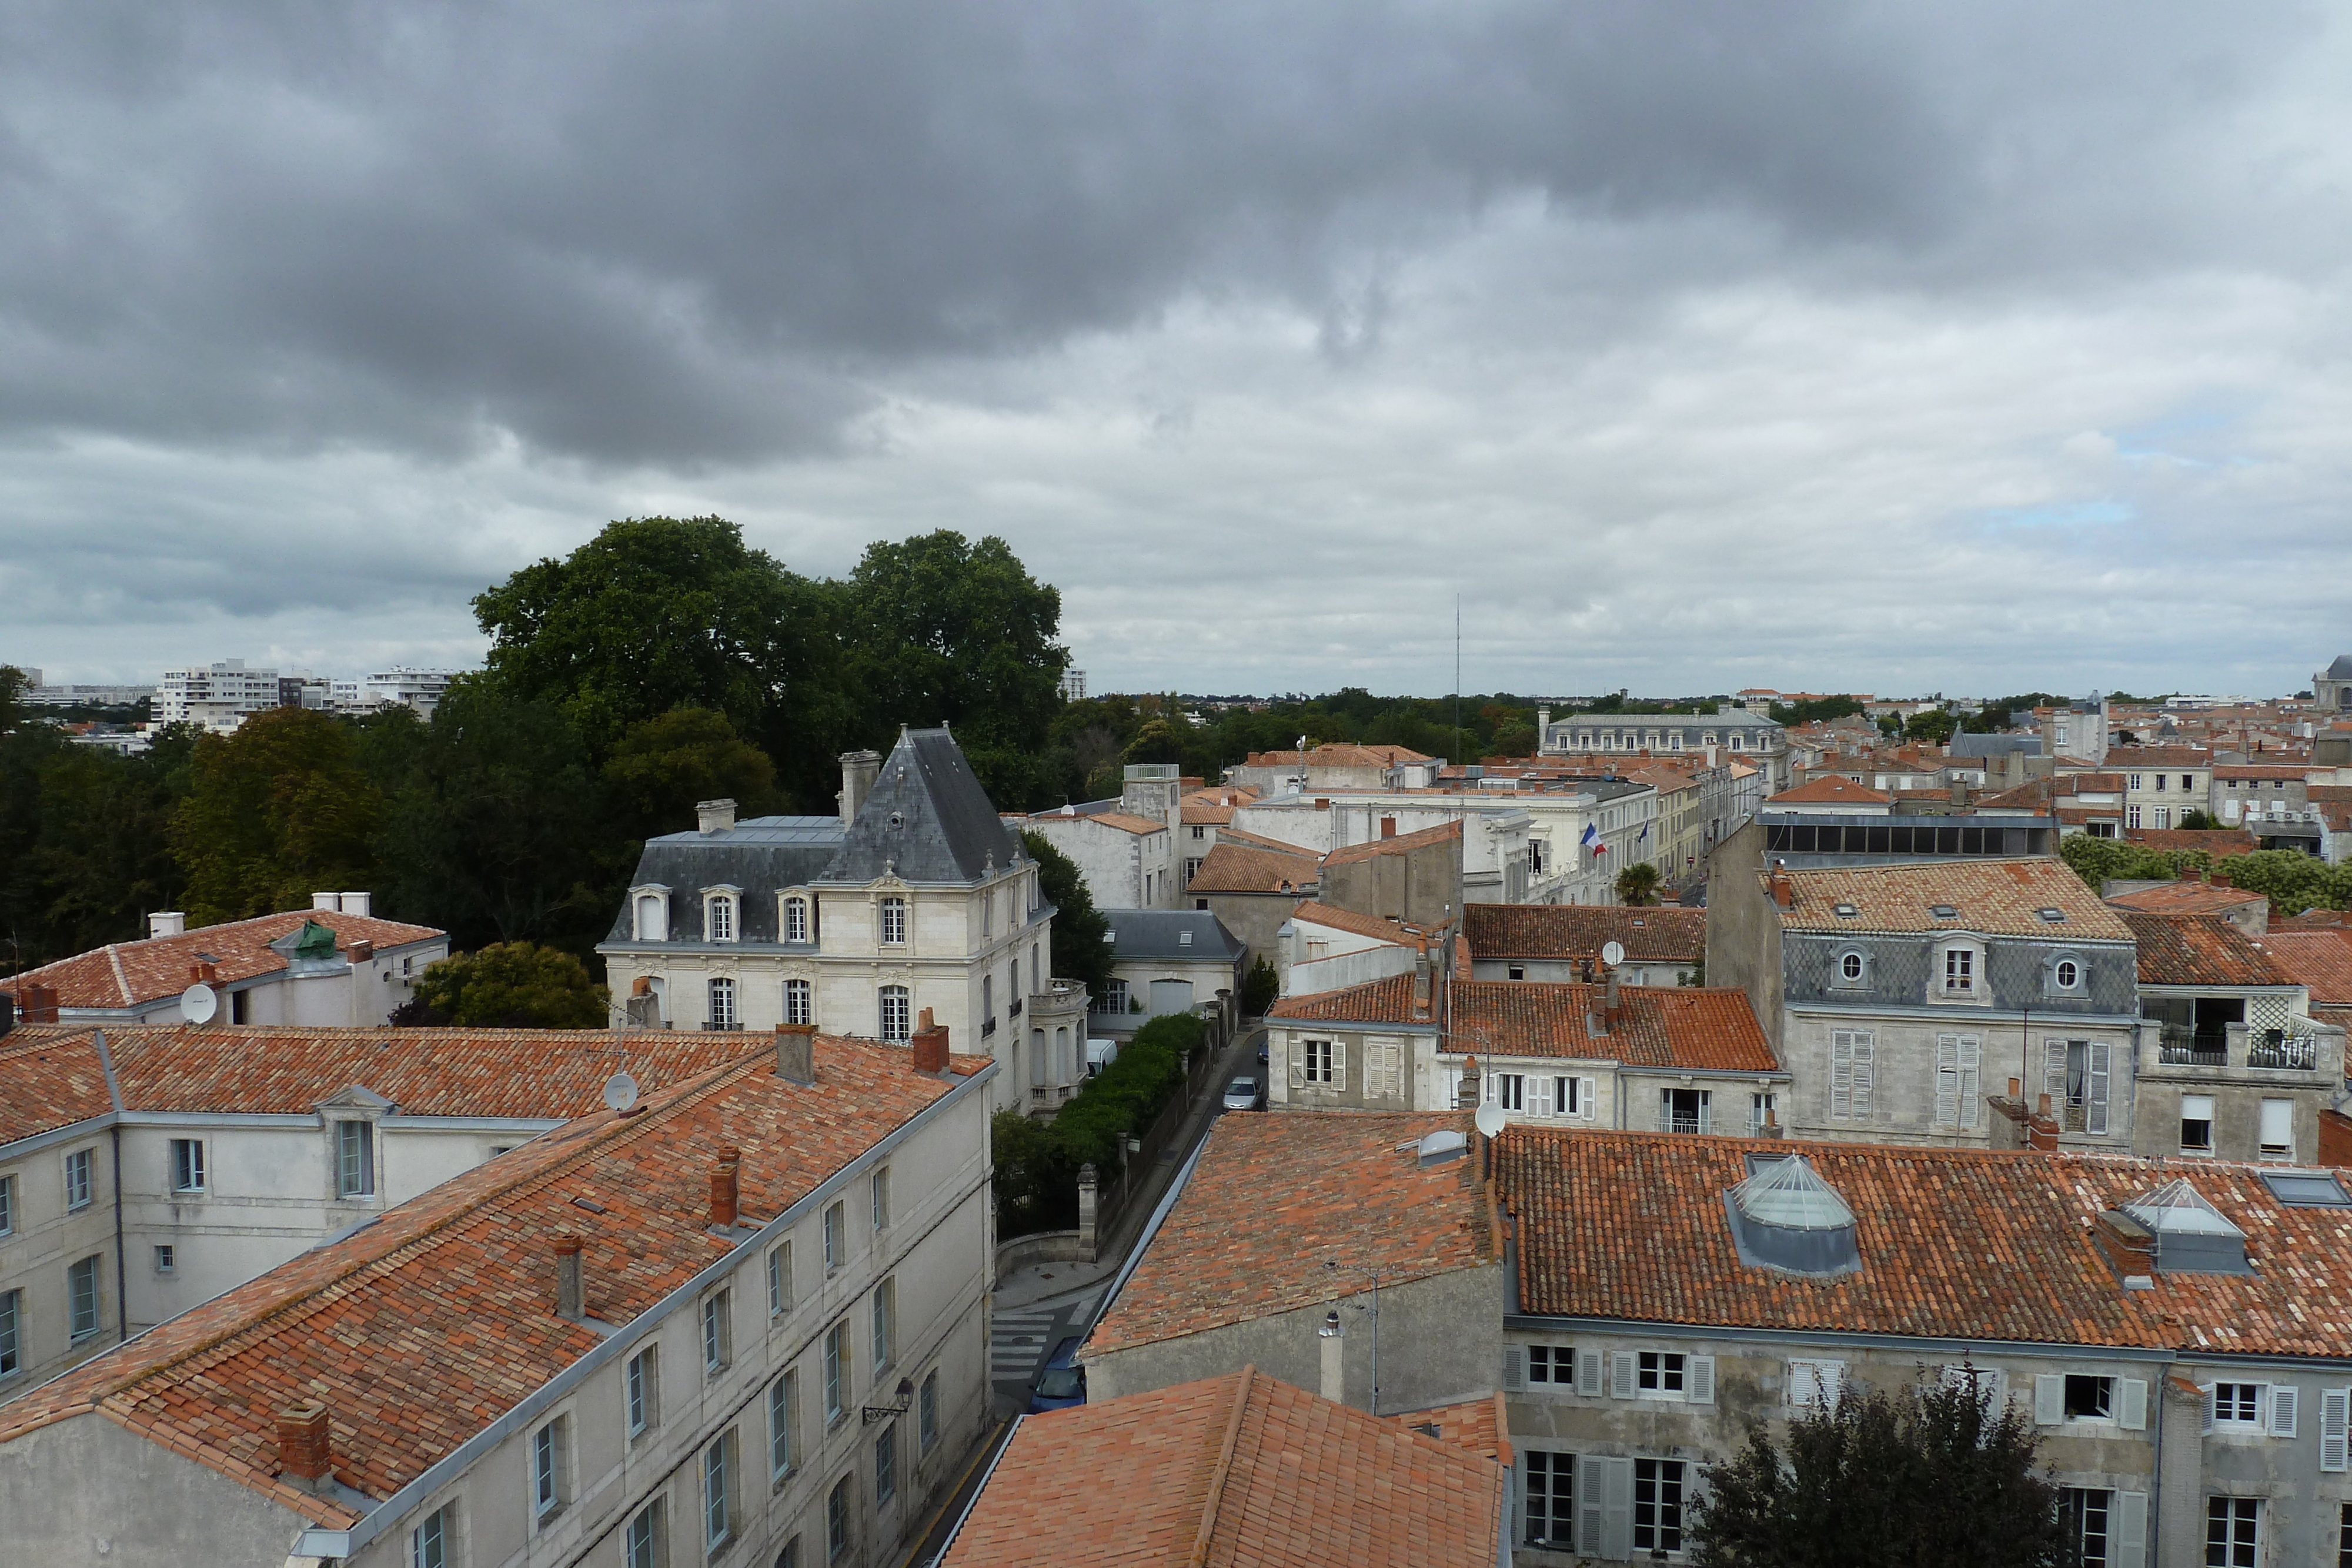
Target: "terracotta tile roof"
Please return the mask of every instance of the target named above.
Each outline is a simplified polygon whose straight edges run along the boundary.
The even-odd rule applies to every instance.
[[[1222,825],[1230,823],[1237,808],[1232,806],[1194,804],[1188,803],[1180,807],[1180,821],[1186,825]]]
[[[1508,1439],[1508,1420],[1503,1395],[1499,1391],[1487,1397],[1385,1416],[1389,1424],[1418,1431],[1507,1465],[1513,1464],[1513,1450]]]
[[[2214,913],[2267,903],[2265,895],[2202,881],[2192,875],[2177,881],[2116,895],[2106,900],[2111,906],[2150,913]]]
[[[2221,764],[2212,768],[2213,777],[2221,779],[2250,779],[2302,781],[2306,770],[2303,765],[2252,764]]]
[[[1280,998],[1269,1009],[1266,1016],[1313,1021],[1342,1021],[1373,1023],[1402,1022],[1414,1020],[1413,976],[1405,974],[1387,977],[1360,985]],[[1419,1020],[1425,1028],[1430,1020],[1425,1018]]]
[[[2252,1166],[2129,1157],[1790,1142],[1769,1147],[1805,1156],[1854,1212],[1861,1271],[1830,1280],[1797,1279],[1740,1263],[1720,1195],[1747,1176],[1746,1156],[1764,1150],[1755,1139],[1542,1129],[1515,1124],[1496,1141],[1497,1184],[1515,1224],[1521,1297],[1527,1312],[1661,1322],[2352,1358],[2352,1259],[2339,1209],[2286,1207],[2274,1199]],[[2252,1276],[2158,1273],[2152,1291],[2126,1292],[2087,1230],[2096,1214],[2181,1176],[2246,1234]]]
[[[332,911],[290,911],[200,928],[177,936],[110,945],[26,972],[6,984],[39,983],[55,988],[60,1007],[77,1009],[126,1008],[177,996],[190,985],[190,971],[203,955],[209,955],[224,984],[285,970],[289,959],[267,945],[314,921],[335,931],[337,951],[344,951],[353,940],[371,940],[379,950],[445,937],[446,933],[433,928]]]
[[[1434,760],[1412,748],[1393,745],[1326,743],[1305,753],[1294,750],[1249,753],[1244,767],[1277,767],[1299,765],[1303,759],[1309,766],[1391,766],[1400,762]]]
[[[1294,893],[1303,896],[1312,893],[1318,883],[1318,859],[1306,852],[1264,848],[1256,844],[1232,841],[1236,835],[1222,832],[1186,888],[1192,894],[1234,893]]]
[[[1570,983],[1474,980],[1444,975],[1438,977],[1437,1016],[1444,1020],[1444,1050],[1453,1054],[1621,1061],[1633,1065],[1747,1072],[1778,1072],[1779,1065],[1743,991],[1734,988],[1620,987],[1622,1015],[1614,1029],[1601,1027],[1606,987]],[[1412,975],[1398,975],[1343,989],[1281,999],[1267,1010],[1269,1019],[1429,1029],[1433,1019],[1414,1014]]]
[[[1402,945],[1425,946],[1430,935],[1401,921],[1369,915],[1312,901],[1300,904],[1293,912],[1291,919]]]
[[[2283,930],[2332,930],[2352,928],[2352,912],[2315,907],[2294,915],[2274,917],[2269,925],[2273,933]]]
[[[1033,1564],[1045,1557],[1068,1568],[1190,1563],[1199,1568],[1302,1568],[1332,1563],[1488,1568],[1500,1558],[1505,1470],[1456,1442],[1336,1404],[1245,1367],[1238,1373],[1024,1418],[942,1559],[946,1568]]]
[[[1350,863],[1392,853],[1402,853],[1462,838],[1462,825],[1457,820],[1430,828],[1335,849],[1322,859],[1326,865]]]
[[[1094,822],[1138,835],[1167,831],[1167,823],[1116,810],[1091,814],[1087,820]]]
[[[1595,959],[1605,943],[1615,940],[1624,947],[1628,963],[1694,961],[1705,954],[1706,913],[1703,908],[1470,904],[1464,908],[1464,937],[1478,958]]]
[[[689,1081],[625,1120],[601,1110],[445,1183],[341,1241],[310,1251],[83,1364],[0,1410],[0,1442],[91,1410],[231,1477],[325,1525],[350,1523],[352,1509],[278,1482],[273,1415],[299,1398],[320,1398],[330,1407],[337,1479],[374,1500],[385,1499],[597,1345],[605,1335],[553,1315],[553,1238],[566,1230],[583,1239],[588,1315],[624,1325],[721,1257],[729,1247],[706,1229],[712,1151],[730,1143],[741,1150],[740,1204],[747,1216],[773,1217],[950,1089],[912,1071],[908,1051],[871,1042],[818,1039],[818,1083],[807,1088],[775,1076],[768,1051]]]
[[[2063,932],[2071,940],[2130,940],[2130,931],[2063,862],[2053,858],[1972,860],[1789,871],[1794,891],[1794,907],[1780,914],[1786,928],[1827,931],[1929,932],[1950,929],[2017,936]],[[2045,923],[2037,912],[2045,906],[2059,909],[2067,916],[2063,925]],[[1938,904],[1957,908],[1956,917],[1939,919],[1930,912]],[[1858,914],[1842,917],[1835,909],[1840,902],[1853,905]]]
[[[2273,925],[2261,943],[2277,966],[2295,981],[2305,986],[2314,1005],[2352,1006],[2352,929],[2284,929]]]
[[[2197,986],[2287,986],[2294,983],[2257,941],[2249,938],[2222,915],[2205,914],[2160,914],[2127,908],[2119,912],[2137,940],[2137,977],[2141,985]]]
[[[2236,829],[2186,830],[2125,829],[2124,840],[2152,849],[2171,852],[2201,851],[2217,859],[2254,852],[2259,846],[2249,833]]]
[[[1315,857],[1319,852],[1284,840],[1239,829],[1231,829],[1217,835],[1219,842],[1231,842],[1241,846],[1264,849],[1282,853]]]
[[[1410,1113],[1318,1111],[1229,1115],[1216,1121],[1195,1170],[1137,1267],[1089,1337],[1084,1354],[1101,1354],[1329,1301],[1349,1289],[1333,1281],[1375,1270],[1385,1286],[1495,1261],[1486,1199],[1470,1156],[1422,1170],[1409,1144],[1440,1129],[1471,1133],[1469,1116],[1453,1113]]]
[[[2212,752],[2201,747],[2149,745],[2110,747],[2103,765],[2108,769],[2128,771],[2153,768],[2206,768],[2212,766]]]
[[[109,1109],[100,1069],[92,1034],[103,1028],[126,1110],[184,1113],[301,1113],[354,1084],[385,1096],[405,1114],[559,1119],[587,1113],[601,1105],[602,1086],[624,1063],[646,1091],[667,1088],[763,1046],[763,1037],[725,1032],[419,1029],[174,1028],[67,1025],[23,1027],[0,1042],[0,1063],[11,1068],[8,1094],[0,1103],[0,1144]]]
[[[1764,803],[1769,806],[1822,803],[1887,804],[1893,798],[1887,794],[1857,783],[1840,775],[1829,775],[1769,797]]]

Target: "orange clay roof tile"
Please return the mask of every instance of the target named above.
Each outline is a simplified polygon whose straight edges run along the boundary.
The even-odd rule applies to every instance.
[[[2158,914],[2126,908],[2118,911],[2137,939],[2137,977],[2141,985],[2257,987],[2291,985],[2294,983],[2257,940],[2250,938],[2223,915],[2205,914]]]
[[[2132,932],[2062,860],[2031,858],[1918,862],[1884,866],[1791,870],[1795,904],[1780,916],[1784,929],[1920,933],[1948,929],[2011,936],[2044,935],[2056,930],[2073,941],[2129,941]],[[2038,915],[2042,908],[2056,908],[2066,915],[2063,925],[2049,925]],[[1938,904],[1957,909],[1955,916],[1938,918],[1932,911]],[[1856,910],[1852,916],[1837,913],[1841,903]]]
[[[1706,912],[1701,908],[1468,904],[1464,910],[1464,936],[1478,958],[1597,959],[1600,950],[1611,940],[1622,944],[1628,963],[1694,961],[1705,953]]]
[[[35,983],[56,989],[59,1007],[70,1009],[123,1009],[178,996],[190,983],[191,969],[208,954],[223,984],[285,971],[289,960],[268,945],[315,922],[335,932],[337,951],[346,951],[352,941],[370,940],[379,950],[446,938],[446,933],[434,928],[333,911],[289,911],[192,930],[181,935],[112,945],[25,972],[5,984]]]

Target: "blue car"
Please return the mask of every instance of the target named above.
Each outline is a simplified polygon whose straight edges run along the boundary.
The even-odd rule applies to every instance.
[[[1082,1337],[1073,1336],[1061,1340],[1034,1384],[1027,1412],[1033,1414],[1086,1405],[1087,1401],[1086,1372],[1076,1359]]]

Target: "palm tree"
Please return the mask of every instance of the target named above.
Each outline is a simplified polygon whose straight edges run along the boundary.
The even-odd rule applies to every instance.
[[[1615,880],[1614,890],[1622,904],[1628,905],[1644,905],[1654,903],[1660,877],[1655,867],[1648,862],[1635,862],[1627,866]]]

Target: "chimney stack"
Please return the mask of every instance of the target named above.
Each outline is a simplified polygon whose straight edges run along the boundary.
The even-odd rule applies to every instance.
[[[1380,821],[1380,837],[1384,840],[1395,838],[1396,834],[1396,819],[1391,815],[1381,817]]]
[[[19,1021],[29,1024],[58,1022],[58,995],[54,988],[44,985],[26,984],[18,986],[16,1003]]]
[[[328,1408],[318,1400],[309,1400],[284,1408],[275,1420],[281,1469],[286,1479],[313,1494],[323,1493],[332,1483],[331,1441]]]
[[[150,939],[185,935],[185,913],[177,911],[152,912],[148,917]]]
[[[189,971],[190,984],[215,985],[218,977],[216,963],[207,960],[191,964]]]
[[[1793,880],[1787,872],[1784,862],[1777,862],[1770,876],[1769,885],[1772,901],[1782,910],[1793,909]]]
[[[1768,1107],[1765,1111],[1763,1122],[1759,1135],[1767,1139],[1780,1139],[1786,1136],[1785,1129],[1778,1122],[1776,1109]]]
[[[373,954],[373,941],[365,939],[357,939],[348,942],[346,948],[346,959],[354,966],[372,961]]]
[[[1604,994],[1604,1019],[1610,1032],[1614,1033],[1621,1028],[1623,1016],[1623,1006],[1621,992],[1621,974],[1613,967],[1609,973]]]
[[[733,1228],[738,1221],[740,1150],[731,1145],[719,1148],[718,1161],[711,1172],[709,1188],[709,1220],[712,1228],[724,1229]]]
[[[2039,1096],[2036,1112],[2027,1121],[2027,1144],[2029,1147],[2044,1152],[2055,1152],[2059,1146],[2059,1125],[2053,1114],[2052,1095],[2045,1093]]]
[[[934,1023],[933,1009],[926,1008],[920,1010],[919,1026],[910,1038],[915,1071],[930,1074],[942,1074],[948,1071],[950,1031],[946,1026]]]
[[[705,836],[730,831],[735,825],[737,802],[731,798],[716,799],[697,803],[698,831]]]
[[[1474,1112],[1482,1101],[1481,1075],[1476,1057],[1472,1056],[1465,1058],[1461,1080],[1457,1091],[1455,1110]]]
[[[341,908],[341,894],[336,892],[313,892],[311,910],[328,912],[339,912]]]
[[[781,1024],[775,1029],[776,1075],[803,1086],[814,1084],[813,1045],[816,1027],[812,1024]]]
[[[839,758],[843,774],[843,786],[838,797],[841,817],[845,828],[854,826],[857,816],[878,778],[883,758],[871,749],[841,754]]]
[[[580,1238],[569,1232],[558,1232],[554,1239],[556,1273],[555,1309],[557,1316],[572,1321],[581,1321],[585,1315],[582,1261],[583,1243]]]
[[[1319,1351],[1319,1392],[1322,1398],[1336,1404],[1345,1404],[1344,1329],[1336,1309],[1329,1312],[1318,1329]]]
[[[1428,1019],[1432,1002],[1432,961],[1428,947],[1424,945],[1417,949],[1413,976],[1412,1005],[1415,1019],[1421,1020]]]

